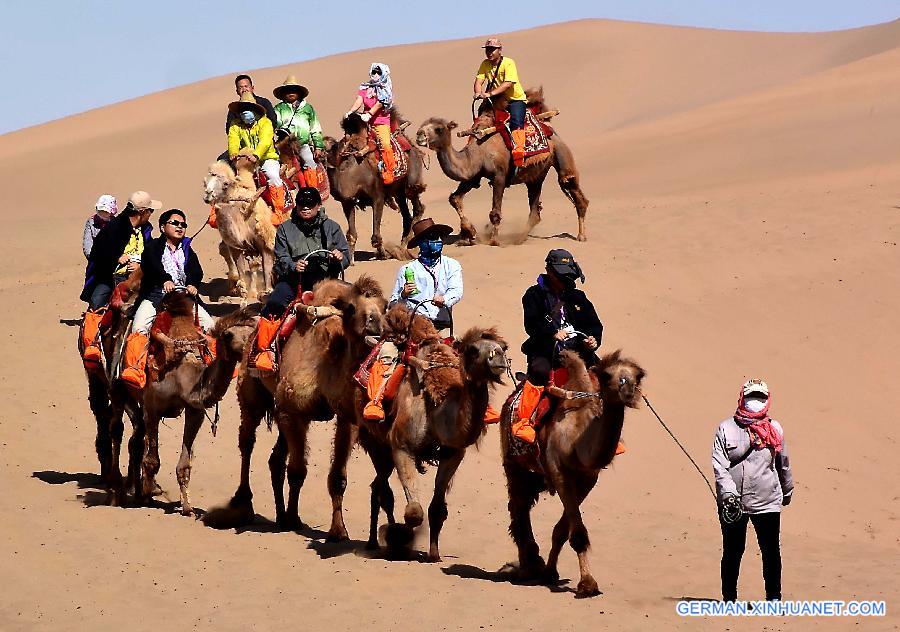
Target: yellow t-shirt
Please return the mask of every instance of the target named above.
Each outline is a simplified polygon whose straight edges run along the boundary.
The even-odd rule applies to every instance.
[[[499,66],[496,71],[490,61],[486,59],[480,64],[476,77],[486,82],[482,85],[486,93],[492,90],[501,84],[507,81],[513,83],[512,87],[505,91],[505,96],[509,99],[515,101],[526,101],[527,99],[523,88],[519,78],[517,68],[514,60],[508,57],[503,57]]]
[[[139,257],[142,255],[144,247],[143,235],[140,229],[134,229],[127,245],[123,253],[124,254],[130,257]],[[117,267],[114,274],[119,275],[123,275],[127,274],[127,262]]]

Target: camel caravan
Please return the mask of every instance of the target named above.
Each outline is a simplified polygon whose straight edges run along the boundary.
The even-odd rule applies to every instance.
[[[236,528],[256,520],[249,474],[257,431],[263,421],[278,434],[269,461],[277,526],[289,530],[301,529],[300,494],[308,472],[308,433],[312,423],[334,423],[334,448],[326,480],[332,503],[328,542],[348,540],[343,514],[348,459],[359,444],[373,461],[368,547],[394,555],[409,547],[427,519],[430,536],[427,560],[441,561],[439,535],[448,516],[448,490],[467,452],[496,424],[501,436],[501,460],[509,492],[510,532],[519,552],[521,579],[557,582],[557,559],[567,540],[578,556],[581,573],[577,596],[600,594],[586,558],[590,540],[579,508],[604,470],[623,449],[620,439],[626,409],[636,407],[645,370],[618,352],[599,355],[603,324],[576,282],[586,277],[568,250],[550,250],[543,274],[524,296],[528,372],[513,377],[509,346],[497,329],[478,325],[456,336],[451,309],[463,297],[462,266],[443,252],[443,241],[454,229],[424,217],[424,150],[434,150],[444,174],[460,183],[449,199],[460,218],[460,244],[473,244],[479,235],[463,210],[463,196],[487,178],[493,190],[489,242],[497,245],[504,190],[525,183],[530,207],[529,228],[540,222],[542,185],[551,167],[578,216],[578,241],[586,240],[584,221],[588,206],[570,150],[548,124],[553,115],[539,90],[523,91],[513,59],[503,56],[499,40],[490,39],[474,85],[472,126],[456,135],[467,139],[463,150],[454,150],[451,134],[458,124],[438,118],[427,119],[411,140],[395,105],[389,66],[375,62],[341,123],[341,138],[325,137],[305,87],[290,76],[274,92],[278,105],[254,94],[251,78],[240,74],[226,120],[228,148],[204,178],[203,200],[210,208],[208,224],[218,230],[231,294],[241,300],[238,310],[214,320],[197,293],[204,272],[191,244],[185,212],[170,208],[157,218],[161,235],[153,239],[149,219],[162,205],[138,190],[120,214],[115,210],[85,248],[88,265],[82,299],[89,303],[78,338],[92,410],[97,422],[96,451],[111,505],[148,504],[159,494],[159,423],[184,414],[182,451],[176,467],[183,515],[199,515],[210,528]],[[228,504],[205,512],[194,508],[189,491],[194,443],[205,418],[211,417],[215,434],[220,403],[234,380],[240,412],[238,443],[241,463],[237,488]],[[342,277],[355,258],[357,210],[373,209],[372,245],[378,258],[395,257],[403,262],[391,293],[365,273],[351,283]],[[545,564],[531,529],[530,511],[544,491],[558,495],[563,507]],[[401,212],[404,229],[396,248],[385,243],[380,226],[385,205]],[[346,232],[324,213],[323,200],[339,201],[347,222]],[[396,515],[390,477],[396,471],[406,499],[401,518]],[[435,469],[434,492],[425,510],[419,484],[429,468]],[[131,423],[125,476],[119,467],[126,415]],[[501,412],[490,406],[491,393],[504,386],[512,390]]]

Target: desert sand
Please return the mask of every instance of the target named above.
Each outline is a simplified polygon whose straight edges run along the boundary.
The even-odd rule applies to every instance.
[[[522,370],[520,296],[540,271],[548,248],[569,247],[586,270],[586,287],[605,323],[603,350],[621,348],[648,369],[644,393],[710,476],[709,452],[716,425],[733,412],[739,385],[753,375],[767,380],[773,392],[772,415],[783,423],[795,470],[796,496],[782,518],[785,599],[887,599],[888,618],[859,621],[869,629],[896,629],[898,600],[898,437],[900,328],[900,22],[820,35],[743,33],[593,20],[556,25],[502,36],[527,85],[543,84],[549,104],[562,110],[554,126],[574,149],[590,205],[587,243],[574,242],[575,214],[551,178],[545,187],[543,220],[522,244],[445,249],[465,267],[465,296],[455,313],[457,324],[494,323],[512,344],[514,369]],[[310,531],[276,532],[266,460],[275,436],[261,429],[252,466],[258,524],[242,532],[214,531],[178,514],[173,504],[124,509],[105,506],[93,444],[94,426],[71,319],[79,319],[84,263],[78,246],[82,227],[99,193],[114,193],[122,205],[131,191],[144,188],[168,207],[186,208],[193,233],[206,218],[200,184],[209,161],[222,151],[224,106],[235,97],[230,75],[139,98],[0,137],[0,171],[3,181],[0,281],[3,371],[0,375],[1,584],[0,629],[324,629],[777,629],[819,626],[845,630],[856,620],[686,620],[675,615],[676,599],[719,597],[720,533],[707,487],[645,407],[628,412],[623,433],[629,450],[606,471],[582,508],[593,543],[591,558],[603,595],[589,600],[572,599],[578,571],[574,552],[564,548],[560,572],[571,583],[552,589],[499,582],[495,571],[513,558],[496,426],[465,458],[451,493],[440,564],[388,561],[363,555],[372,464],[360,450],[353,454],[345,511],[352,546],[323,543],[330,515],[325,483],[332,424],[315,425],[300,513]],[[372,60],[391,64],[399,109],[416,125],[432,114],[467,121],[472,75],[480,60],[481,38],[358,52],[252,72],[258,93],[268,96],[289,72],[302,79],[330,135]],[[233,389],[225,398],[217,437],[205,426],[197,440],[192,485],[195,504],[206,509],[226,501],[238,483],[237,406]],[[175,473],[182,422],[169,419],[161,430],[161,485],[177,500]],[[459,225],[446,199],[453,186],[432,158],[425,201],[434,219]],[[196,243],[214,294],[225,274],[215,233],[207,228]],[[502,235],[514,242],[527,214],[526,192],[520,186],[507,192]],[[741,598],[763,598],[758,549],[750,533],[740,588]],[[543,549],[561,509],[558,498],[544,497],[534,514]],[[398,265],[396,261],[359,261],[348,276],[371,273],[388,286]],[[467,212],[480,228],[487,222],[490,195],[485,186],[467,197]],[[399,216],[386,212],[385,238],[399,240]],[[367,250],[369,214],[362,214],[359,248]],[[331,202],[328,212],[343,224],[339,207]],[[494,394],[499,406],[510,385]]]

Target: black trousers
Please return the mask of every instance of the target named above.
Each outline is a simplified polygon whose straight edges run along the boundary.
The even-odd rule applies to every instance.
[[[737,588],[741,559],[745,548],[748,518],[753,524],[762,557],[763,575],[767,600],[781,599],[781,571],[782,567],[780,549],[780,511],[756,514],[745,514],[736,523],[728,524],[720,520],[723,540],[723,553],[721,563],[722,596],[724,601],[734,601],[737,597]]]
[[[296,298],[300,278],[296,275],[291,275],[288,280],[280,281],[276,283],[260,315],[266,318],[281,318],[286,310],[288,305]]]

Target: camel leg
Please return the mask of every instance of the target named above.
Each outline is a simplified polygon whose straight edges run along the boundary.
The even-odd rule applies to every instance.
[[[261,253],[263,280],[263,292],[266,296],[271,292],[274,284],[273,270],[274,264],[274,253],[262,248]]]
[[[236,284],[236,289],[237,295],[242,299],[242,303],[250,298],[249,293],[252,282],[252,270],[247,259],[242,252],[236,250],[237,254],[235,262],[238,270],[239,278]]]
[[[410,453],[403,449],[398,448],[393,450],[393,459],[396,466],[398,477],[403,487],[407,502],[404,517],[404,521],[407,527],[414,529],[422,524],[424,520],[424,511],[419,500],[419,494],[418,487],[419,477],[414,458]]]
[[[496,174],[492,183],[492,209],[489,217],[491,225],[490,234],[490,245],[495,246],[499,246],[499,228],[502,217],[502,202],[506,186],[505,184],[506,178],[504,174]]]
[[[89,404],[96,421],[97,429],[95,440],[95,448],[99,463],[101,481],[108,485],[111,479],[112,459],[111,410],[107,386],[100,376],[87,372],[89,391]]]
[[[428,509],[430,536],[430,548],[428,558],[429,562],[438,562],[442,560],[439,551],[439,534],[448,515],[446,495],[451,485],[454,476],[465,455],[465,449],[456,449],[452,451],[448,448],[442,448],[442,457],[436,474],[434,495]]]
[[[461,182],[453,193],[449,197],[449,203],[457,213],[460,219],[460,245],[472,245],[475,243],[477,232],[474,226],[469,219],[465,216],[463,208],[463,199],[465,195],[473,189],[479,186],[480,180],[476,179]]]
[[[125,481],[122,476],[120,464],[121,447],[124,431],[124,407],[120,404],[113,404],[109,420],[109,427],[108,432],[110,439],[110,470],[109,474],[110,504],[114,506],[122,506],[125,502],[126,488]]]
[[[526,238],[528,232],[538,224],[541,220],[541,212],[542,208],[541,197],[541,193],[546,174],[542,174],[536,181],[526,183],[529,205],[529,214],[526,232]]]
[[[344,523],[342,509],[344,493],[347,485],[347,464],[352,450],[356,443],[358,435],[358,426],[354,423],[338,417],[336,424],[331,467],[329,472],[327,481],[328,491],[332,501],[332,521],[327,537],[327,541],[336,542],[348,540],[349,536]]]
[[[557,172],[559,186],[566,196],[575,206],[578,219],[578,241],[586,241],[585,219],[589,201],[581,190],[577,171],[573,155],[568,146],[557,139],[553,144],[554,166]]]
[[[258,381],[249,377],[244,377],[239,386],[238,396],[241,420],[239,430],[238,443],[241,459],[240,482],[238,488],[229,503],[229,507],[240,511],[242,515],[240,523],[245,524],[253,521],[254,514],[252,502],[253,495],[250,483],[250,476],[251,460],[256,441],[256,433],[266,411],[271,405],[271,397]],[[284,475],[282,466],[281,470],[282,480]]]
[[[360,435],[360,441],[371,459],[376,472],[376,475],[371,484],[370,507],[370,526],[369,535],[365,549],[374,550],[379,547],[377,538],[378,520],[380,509],[385,511],[389,525],[395,524],[394,509],[394,496],[390,486],[389,479],[394,469],[394,464],[391,452],[387,445],[377,440],[368,432],[361,430]]]
[[[421,196],[417,193],[410,198],[412,206],[413,215],[412,218],[412,224],[419,220],[424,216],[425,210],[425,206],[421,200]]]
[[[519,574],[522,579],[532,579],[540,576],[544,570],[544,562],[540,555],[539,547],[534,536],[530,514],[539,497],[540,488],[538,476],[515,463],[503,462],[507,482],[508,494],[508,510],[511,518],[509,531],[518,549],[519,567]]]
[[[375,250],[376,259],[387,259],[387,254],[384,248],[381,232],[381,226],[385,201],[383,191],[373,197],[373,224],[371,242],[372,246]]]
[[[553,530],[552,537],[551,549],[548,555],[545,576],[548,581],[555,581],[559,579],[559,575],[557,569],[559,556],[562,548],[569,537],[570,533],[570,525],[568,517],[564,510]],[[578,487],[577,501],[579,506],[583,502],[593,485]],[[566,483],[560,482],[560,487]]]
[[[411,228],[413,220],[410,212],[409,205],[404,187],[403,191],[395,196],[402,219],[402,232],[400,244],[402,248],[406,248],[408,241],[411,237]]]
[[[572,480],[564,480],[562,485],[555,486],[563,504],[565,514],[569,523],[569,543],[578,556],[580,575],[580,580],[576,589],[576,597],[581,598],[599,595],[600,591],[596,581],[589,570],[588,552],[590,545],[589,536],[580,512],[580,504],[597,480],[596,475]]]
[[[191,473],[191,462],[193,455],[193,445],[204,418],[204,410],[187,408],[184,415],[185,419],[184,423],[182,449],[180,457],[176,467],[176,476],[180,489],[182,502],[181,513],[186,516],[192,515],[193,511],[189,496],[189,485]]]
[[[235,262],[233,250],[227,246],[224,241],[220,241],[219,246],[219,252],[225,261],[228,271],[227,277],[229,282],[229,290],[232,295],[237,295],[236,293],[240,276]]]
[[[145,425],[144,450],[142,464],[142,471],[141,492],[142,498],[149,500],[156,490],[156,484],[155,477],[160,468],[159,447],[159,427],[160,419],[156,411],[145,411]]]
[[[126,486],[126,491],[132,489],[135,498],[141,498],[141,468],[144,449],[145,427],[142,408],[136,403],[128,407],[128,415],[132,425],[132,433],[128,443],[129,462]]]
[[[342,207],[348,226],[346,236],[349,248],[351,266],[354,262],[355,250],[355,246],[357,242],[358,236],[356,225],[356,206],[353,202],[343,201]]]
[[[307,436],[310,422],[295,415],[293,418],[288,414],[276,410],[276,417],[281,434],[285,437],[288,451],[287,476],[289,487],[289,493],[287,506],[284,517],[283,526],[289,529],[295,529],[304,528],[299,516],[299,495],[307,474]]]
[[[283,525],[286,521],[286,513],[284,495],[284,484],[286,473],[286,466],[288,454],[288,445],[284,434],[280,430],[278,436],[274,445],[268,462],[270,471],[270,476],[273,492],[273,496],[276,512],[276,524]]]

